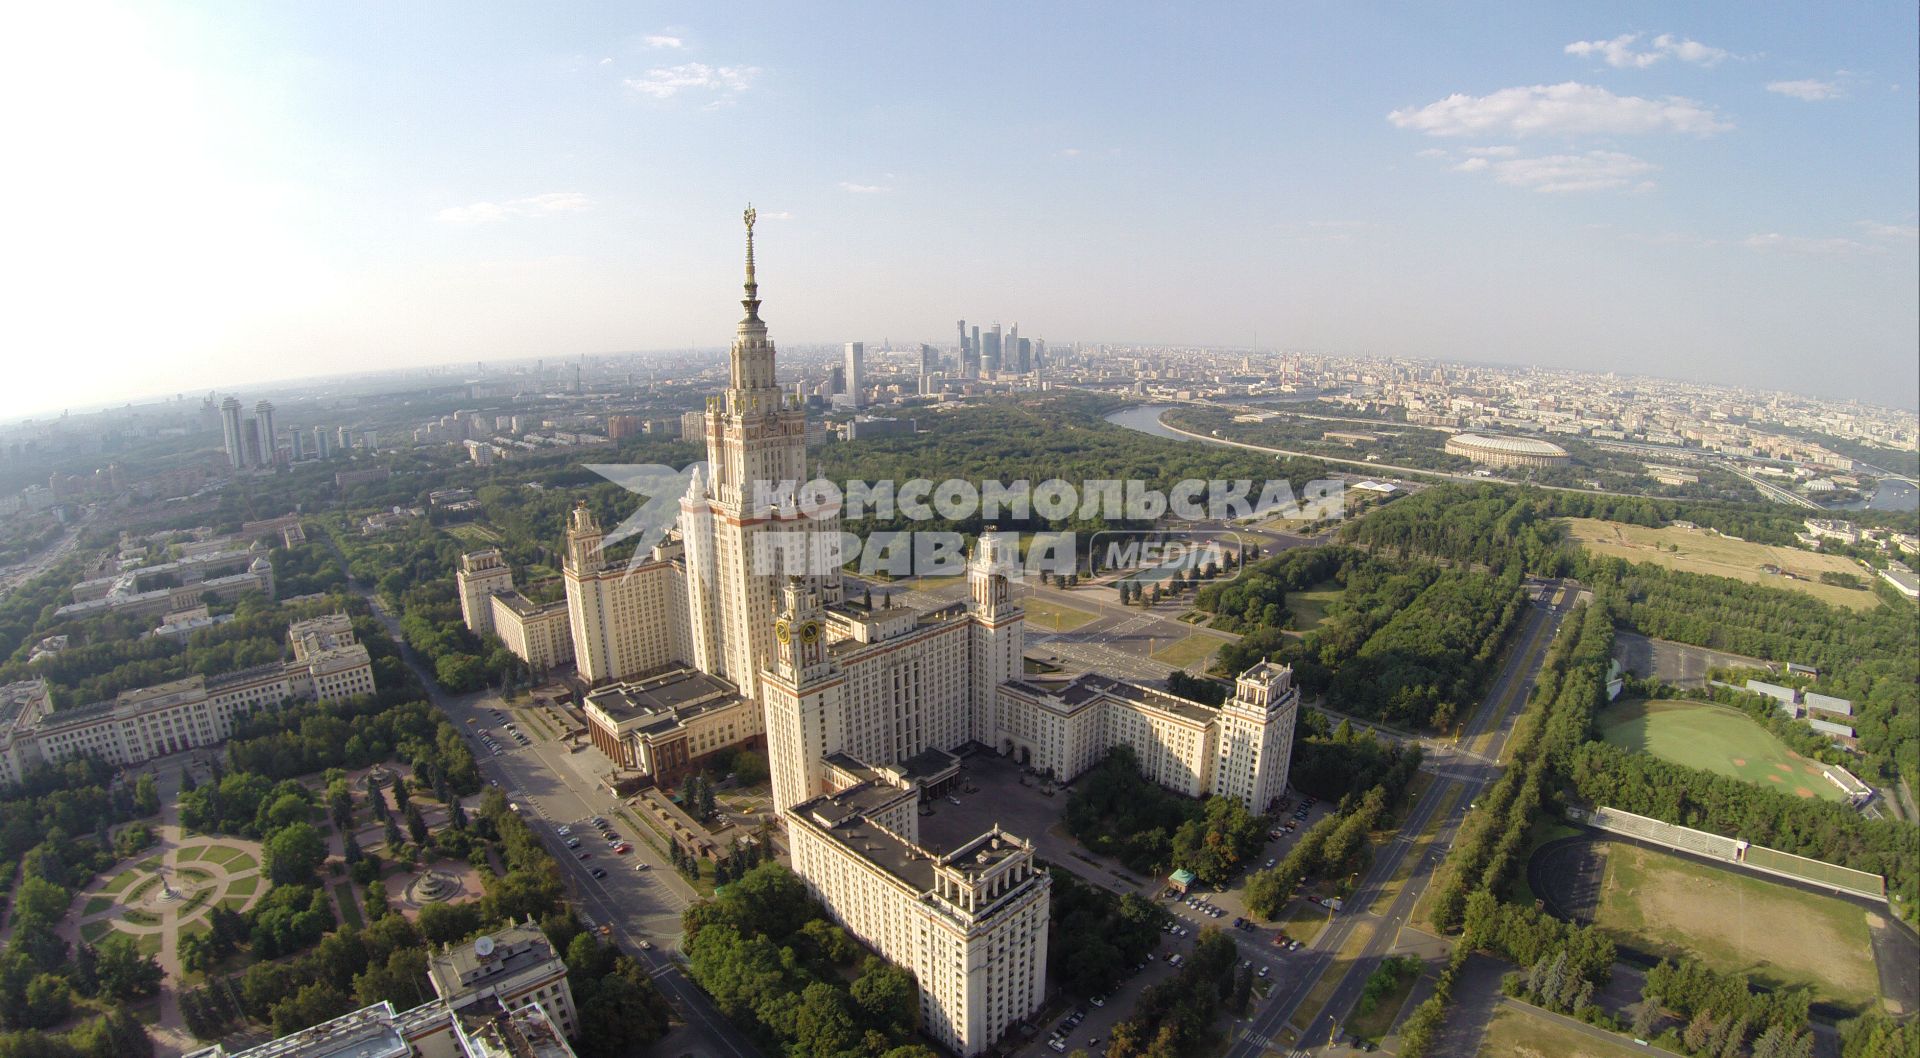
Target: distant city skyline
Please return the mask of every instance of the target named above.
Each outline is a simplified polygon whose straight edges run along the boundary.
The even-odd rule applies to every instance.
[[[892,337],[951,349],[958,313],[1043,321],[1049,343],[1230,346],[1622,372],[1914,407],[1920,390],[1916,31],[1909,6],[1556,9],[1449,8],[1444,18],[1357,10],[1190,12],[1126,5],[1101,8],[851,9],[832,19],[779,7],[578,7],[538,16],[493,6],[314,12],[78,3],[10,13],[5,80],[25,112],[20,164],[0,176],[19,210],[8,241],[18,308],[0,336],[16,352],[0,419],[386,368],[720,346],[739,308],[716,294],[738,267],[733,228],[746,201],[760,207],[767,318],[790,347]]]

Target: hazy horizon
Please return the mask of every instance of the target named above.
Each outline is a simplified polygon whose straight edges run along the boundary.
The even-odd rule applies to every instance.
[[[1052,342],[1275,348],[1667,376],[1913,409],[1920,400],[1920,276],[1916,33],[1910,6],[1795,7],[1626,5],[1603,12],[1486,5],[1444,13],[1104,7],[842,8],[831,18],[777,7],[589,6],[537,13],[489,7],[220,10],[85,3],[12,13],[4,79],[25,100],[22,159],[0,178],[22,209],[11,245],[19,307],[4,336],[18,366],[0,418],[387,369],[721,345],[739,316],[740,208],[757,205],[764,316],[782,345],[949,340],[954,319],[1012,324]]]

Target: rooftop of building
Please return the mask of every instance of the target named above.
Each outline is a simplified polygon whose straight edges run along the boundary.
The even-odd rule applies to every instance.
[[[1567,451],[1558,445],[1539,439],[1466,432],[1453,435],[1448,439],[1447,444],[1506,454],[1552,457],[1566,457]]]
[[[540,1004],[535,1003],[507,1010],[495,1000],[490,999],[463,1009],[455,1015],[462,1044],[469,1058],[573,1058],[573,1051]]]
[[[933,854],[900,838],[868,819],[868,814],[897,801],[903,796],[917,797],[913,789],[901,790],[877,782],[864,782],[837,793],[822,796],[793,807],[793,815],[853,853],[874,864],[919,893],[930,891],[934,885],[935,875]]]
[[[488,980],[506,978],[529,969],[541,967],[556,959],[551,942],[539,928],[529,923],[516,924],[461,944],[447,946],[429,956],[428,973],[437,993],[450,1002],[461,993]]]
[[[409,1058],[411,1048],[400,1029],[397,1016],[390,1002],[382,1001],[285,1036],[236,1052],[230,1052],[218,1044],[189,1053],[189,1058]]]
[[[518,590],[495,593],[492,597],[524,619],[542,616],[557,612],[564,613],[568,605],[564,598],[545,603],[535,603]]]
[[[657,675],[612,685],[589,693],[584,701],[617,724],[638,723],[643,729],[680,722],[707,711],[742,701],[733,683],[682,665]]]
[[[1045,685],[1025,680],[1008,681],[1014,688],[1035,697],[1054,697],[1075,708],[1092,703],[1105,697],[1147,707],[1191,722],[1205,724],[1217,716],[1219,710],[1162,691],[1095,673],[1083,673],[1062,684]]]
[[[290,639],[297,639],[307,635],[327,635],[336,636],[353,634],[351,617],[343,611],[321,615],[293,622],[289,625],[288,634]]]

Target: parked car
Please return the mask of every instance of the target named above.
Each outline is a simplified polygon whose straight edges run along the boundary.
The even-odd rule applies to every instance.
[[[591,872],[592,876],[597,879],[602,879],[607,876],[607,872],[605,869],[596,867]]]

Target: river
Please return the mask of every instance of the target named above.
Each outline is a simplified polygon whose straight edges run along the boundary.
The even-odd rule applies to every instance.
[[[1866,499],[1833,508],[1839,510],[1914,511],[1920,509],[1920,489],[1904,481],[1888,478],[1881,478],[1873,495]]]
[[[1175,432],[1161,423],[1159,418],[1162,413],[1172,409],[1174,405],[1146,405],[1126,408],[1106,416],[1106,421],[1155,436],[1178,440],[1193,440],[1194,438]]]

